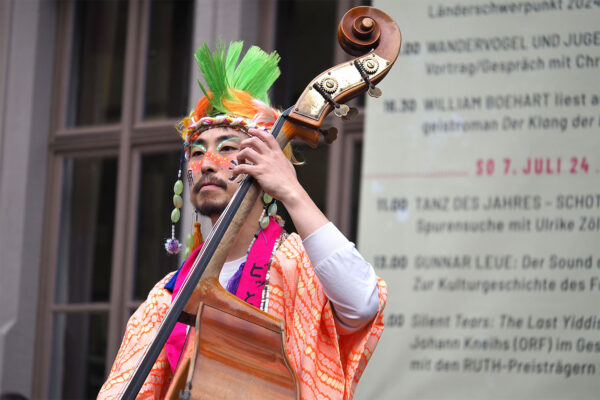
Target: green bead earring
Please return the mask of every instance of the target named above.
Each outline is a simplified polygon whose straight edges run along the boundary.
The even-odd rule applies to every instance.
[[[271,196],[264,192],[262,200],[264,204],[264,208],[260,218],[259,219],[259,224],[261,229],[266,229],[270,222],[270,217],[276,216],[277,210],[277,206],[276,201]]]
[[[175,238],[175,224],[180,220],[181,216],[181,209],[183,205],[183,200],[181,196],[183,189],[183,183],[181,179],[181,169],[183,157],[183,149],[182,154],[180,158],[180,163],[178,173],[178,178],[174,185],[173,189],[174,193],[173,198],[173,202],[174,208],[171,213],[171,220],[172,224],[171,229],[171,237],[166,240],[164,246],[166,251],[170,254],[175,254],[179,253],[180,249],[182,248],[182,244]]]

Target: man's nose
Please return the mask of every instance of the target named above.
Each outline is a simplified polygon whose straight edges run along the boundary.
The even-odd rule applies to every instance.
[[[219,168],[218,164],[216,162],[212,153],[211,152],[207,152],[204,157],[202,162],[201,169],[201,170],[203,174],[208,173],[212,173],[216,172]]]

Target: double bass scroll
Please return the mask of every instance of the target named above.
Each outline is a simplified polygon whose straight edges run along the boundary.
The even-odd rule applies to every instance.
[[[332,111],[338,116],[345,116],[344,110],[338,113],[336,105],[349,112],[348,107],[342,104],[363,93],[368,92],[372,95],[371,89],[385,77],[397,59],[401,46],[401,33],[395,22],[384,12],[376,8],[363,6],[354,8],[348,11],[341,20],[337,33],[339,43],[344,50],[357,58],[330,68],[313,79],[305,89],[296,104],[291,110],[288,121],[292,121],[296,124],[315,129],[321,126],[325,117]],[[312,146],[316,146],[315,137],[306,141]]]

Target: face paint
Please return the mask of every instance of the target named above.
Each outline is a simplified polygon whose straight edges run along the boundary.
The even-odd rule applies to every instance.
[[[221,168],[231,170],[236,163],[234,157],[229,158],[218,154],[221,152],[228,142],[233,141],[241,141],[241,138],[237,137],[230,137],[219,143],[216,149],[218,153],[209,152],[204,145],[196,143],[191,145],[192,149],[191,154],[191,158],[188,164],[188,183],[193,187],[193,174],[199,171],[201,171],[202,165],[205,160],[209,160]],[[229,151],[232,149],[228,148],[224,151]],[[194,155],[194,150],[197,153]]]
[[[231,161],[229,158],[222,156],[216,154],[211,152],[207,152],[205,156],[205,159],[211,160],[213,162],[223,169],[228,169],[232,166]]]
[[[192,149],[198,149],[204,153],[208,152],[207,151],[206,147],[204,145],[195,143],[190,146],[192,150],[191,151],[191,155],[194,156],[194,150]]]
[[[201,168],[203,158],[207,151],[205,145],[195,143],[191,145],[191,158],[188,162],[188,181],[192,180],[191,186],[193,183],[193,173],[200,170]]]
[[[199,159],[201,160],[190,160],[188,163],[188,171],[190,171],[195,172],[200,170],[203,162],[203,159]]]
[[[194,183],[193,180],[193,170],[188,167],[187,174],[188,182],[190,189],[193,188]]]
[[[236,166],[235,160],[231,159],[227,157],[221,156],[212,152],[206,152],[201,159],[193,159],[188,162],[188,182],[193,186],[193,174],[199,171],[201,171],[202,165],[205,160],[210,160],[222,169],[226,169],[231,170],[235,164]]]
[[[216,149],[218,151],[220,151],[225,144],[230,141],[241,141],[241,138],[240,138],[236,136],[223,140],[221,143],[220,142]]]

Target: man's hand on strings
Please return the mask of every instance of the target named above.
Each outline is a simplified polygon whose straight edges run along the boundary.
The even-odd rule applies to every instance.
[[[255,178],[264,191],[276,199],[281,201],[285,204],[292,200],[292,196],[303,190],[297,179],[295,170],[291,162],[287,158],[281,149],[274,137],[269,133],[259,129],[250,129],[248,133],[252,136],[241,141],[240,151],[237,155],[238,164],[233,170],[234,176],[241,174],[249,174]]]
[[[241,141],[241,149],[237,156],[238,164],[233,170],[234,176],[241,174],[248,174],[254,177],[265,192],[283,203],[294,223],[299,235],[304,239],[329,221],[316,205],[298,181],[292,163],[288,160],[275,139],[270,133],[255,129],[248,130],[252,137]]]

